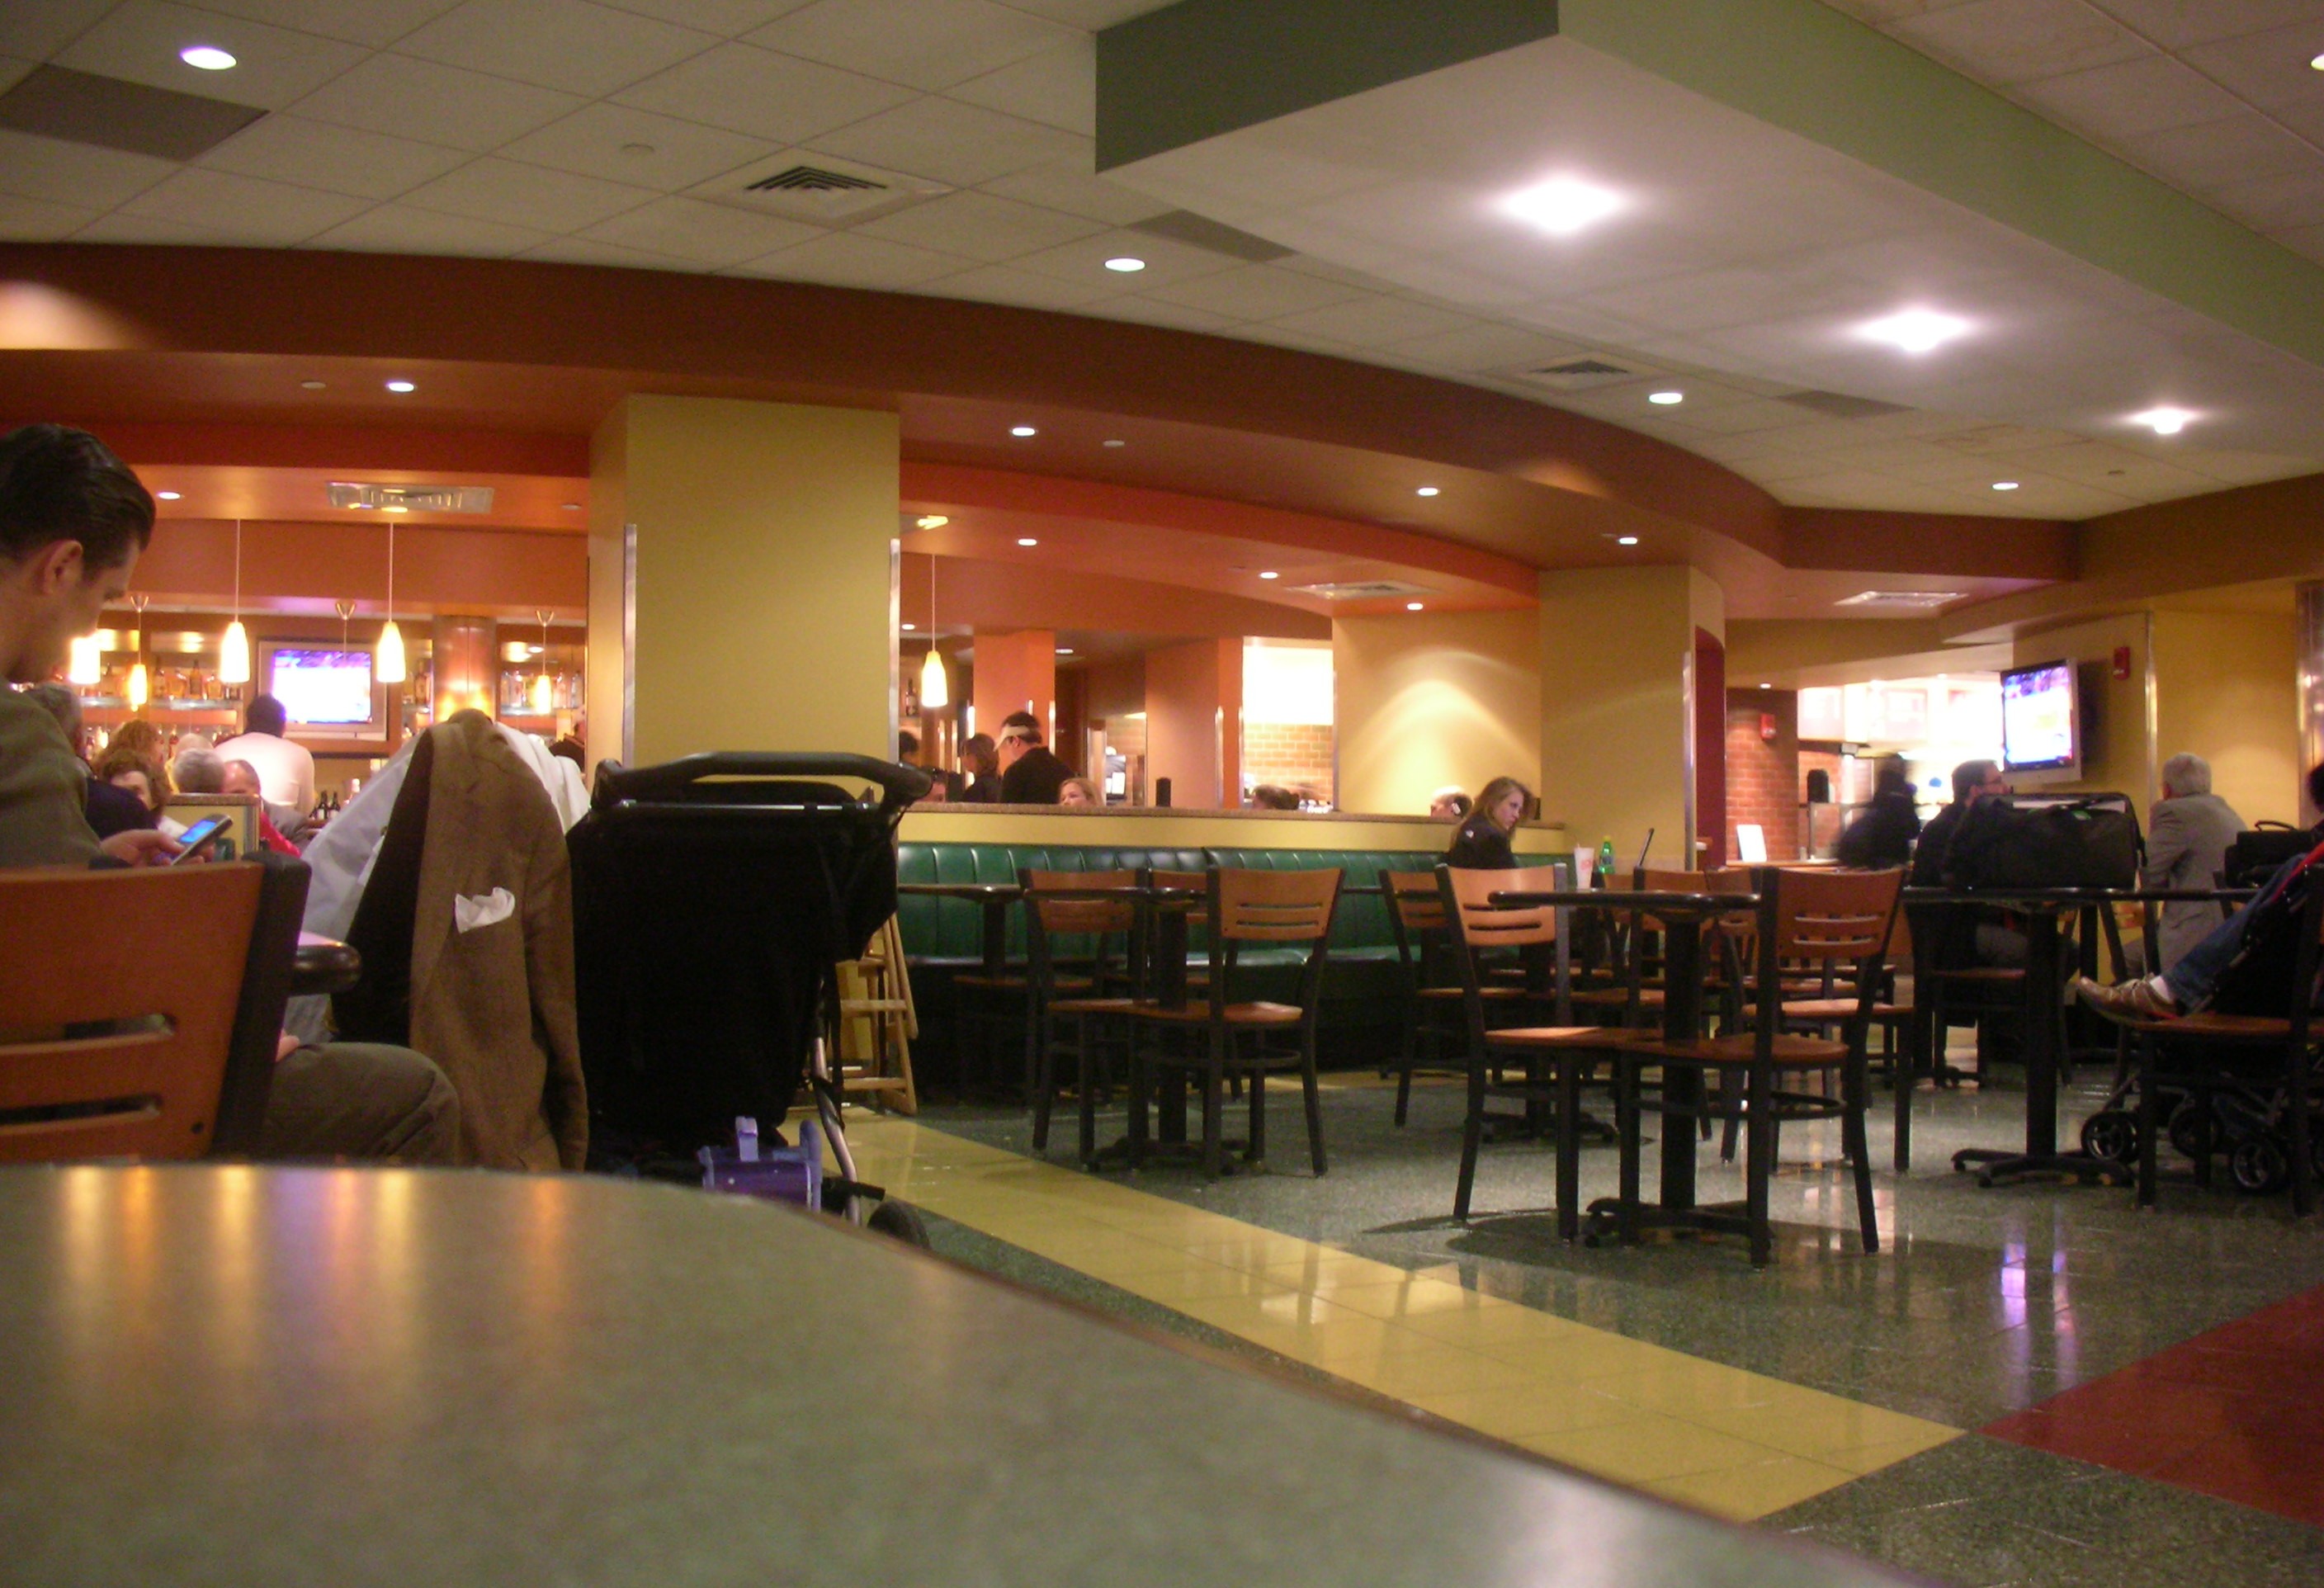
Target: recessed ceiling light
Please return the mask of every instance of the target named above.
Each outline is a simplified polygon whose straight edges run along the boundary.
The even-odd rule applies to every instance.
[[[1772,688],[1772,684],[1764,682],[1757,686],[1758,689],[1766,690]]]
[[[1638,545],[1640,538],[1631,535],[1617,536],[1617,544],[1627,547]]]
[[[1279,578],[1279,573],[1274,570],[1262,570],[1257,576],[1262,580],[1274,580]]]
[[[655,146],[646,143],[633,142],[622,144],[619,152],[625,156],[635,159],[640,159],[650,156],[657,152]]]
[[[1412,612],[1418,612],[1424,610],[1424,603],[1416,601],[1406,602],[1406,610]]]
[[[300,383],[302,389],[309,391],[318,391],[326,389],[327,383],[319,379],[309,379]]]
[[[2311,69],[2320,71],[2324,71],[2324,52],[2313,57],[2310,63]]]
[[[901,630],[908,632],[914,632],[917,628],[917,624],[910,623],[902,623],[900,625]]]
[[[1967,319],[1931,310],[1914,308],[1858,326],[1857,335],[1865,339],[1885,343],[1914,355],[1928,352],[1967,333],[1971,328]]]
[[[576,502],[568,502],[560,503],[561,510],[568,512],[576,512],[581,510],[582,504]]]
[[[918,516],[916,520],[916,526],[921,530],[930,530],[942,527],[949,523],[948,516],[941,514],[931,513]]]
[[[1417,488],[1416,494],[1422,497],[1434,497],[1440,494],[1440,488],[1431,485],[1425,485]]]
[[[1571,178],[1556,178],[1514,194],[1501,201],[1504,212],[1554,235],[1572,235],[1625,208],[1627,200],[1611,190]]]
[[[2020,488],[2019,483],[2015,481],[1999,481],[1993,483],[1991,488],[1997,492],[2012,492]]]
[[[385,383],[386,389],[392,392],[400,393],[410,393],[416,390],[414,383],[407,380],[390,380]]]
[[[1075,654],[1072,647],[1056,647],[1056,655],[1069,656]]]
[[[188,65],[208,71],[219,71],[232,69],[237,64],[236,58],[227,51],[210,45],[193,45],[180,51],[180,59]]]
[[[2199,416],[2190,411],[2173,407],[2161,406],[2131,416],[2131,422],[2144,426],[2163,436],[2177,434],[2183,429],[2187,423]]]
[[[180,499],[180,493],[173,491],[161,491],[154,494],[159,501],[175,501]]]
[[[1112,272],[1126,273],[1139,272],[1146,268],[1146,262],[1139,258],[1126,255],[1110,258],[1104,261],[1104,268]]]
[[[1103,447],[1110,448],[1117,448],[1124,447],[1127,443],[1123,440],[1117,439],[1107,439],[1102,443]]]
[[[1021,537],[1017,540],[1017,545],[1023,548],[1031,548],[1038,545],[1038,539],[1030,537]]]
[[[1011,428],[1010,434],[1018,438],[1031,438],[1038,433],[1037,428],[1029,425],[1019,425]]]
[[[1684,402],[1684,392],[1674,390],[1656,391],[1648,394],[1647,401],[1653,404],[1664,406],[1676,405]]]

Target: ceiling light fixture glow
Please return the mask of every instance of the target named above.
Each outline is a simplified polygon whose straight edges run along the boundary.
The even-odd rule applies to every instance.
[[[1117,439],[1109,439],[1102,441],[1102,446],[1109,448],[1118,448],[1125,446],[1127,442]]]
[[[1021,439],[1034,437],[1038,433],[1037,428],[1029,425],[1019,425],[1011,428],[1010,434]]]
[[[2130,416],[2131,422],[2148,428],[2160,437],[2179,434],[2189,422],[2199,416],[2191,411],[2170,406],[2161,406]]]
[[[161,491],[154,494],[159,501],[176,501],[180,499],[181,494],[174,491]]]
[[[1417,488],[1416,494],[1424,498],[1434,497],[1440,494],[1440,488],[1433,485],[1425,485]]]
[[[916,520],[916,527],[921,530],[931,530],[943,527],[950,522],[948,516],[936,513],[929,513],[918,516]]]
[[[1574,179],[1560,177],[1526,189],[1502,200],[1502,211],[1554,235],[1572,235],[1628,208],[1628,200],[1612,190]]]
[[[1276,580],[1280,577],[1278,572],[1272,570],[1262,570],[1257,576],[1262,580]]]
[[[1425,610],[1425,604],[1417,601],[1406,602],[1406,610],[1410,612],[1419,612]]]
[[[1859,326],[1857,334],[1864,339],[1884,343],[1913,355],[1927,353],[1969,332],[1971,324],[1960,317],[1914,308]]]
[[[1126,255],[1109,258],[1103,262],[1104,268],[1111,272],[1129,273],[1139,272],[1146,268],[1146,262],[1140,258]]]
[[[1999,481],[1993,483],[1991,488],[1997,492],[2013,492],[2020,488],[2019,483],[2015,481]]]
[[[2319,71],[2324,71],[2324,53],[2320,53],[2312,58],[2310,63],[2311,69]]]
[[[301,389],[309,391],[320,391],[327,388],[327,383],[319,379],[308,379],[300,383]]]
[[[1648,394],[1647,400],[1650,403],[1660,406],[1668,406],[1676,405],[1684,402],[1684,392],[1674,390],[1654,392]]]
[[[1635,546],[1639,543],[1639,538],[1633,535],[1625,535],[1617,538],[1617,544],[1626,547]]]
[[[385,387],[389,392],[401,394],[411,392],[416,390],[415,383],[407,380],[390,380],[385,383]]]
[[[917,630],[917,624],[908,622],[900,623],[899,628],[905,632],[913,632]]]
[[[219,71],[233,69],[237,63],[236,58],[227,51],[210,45],[193,45],[180,51],[180,59],[188,65],[207,71]]]
[[[1017,540],[1017,545],[1022,548],[1029,548],[1036,547],[1039,543],[1037,538],[1028,537],[1019,537]]]

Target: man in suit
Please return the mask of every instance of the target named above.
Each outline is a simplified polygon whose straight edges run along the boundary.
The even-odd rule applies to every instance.
[[[2211,771],[2206,760],[2189,752],[2172,756],[2162,768],[2162,797],[2151,809],[2142,886],[2155,889],[2207,889],[2215,886],[2228,847],[2246,824],[2224,800],[2211,792]],[[2186,900],[2163,903],[2158,937],[2159,971],[2167,971],[2223,921],[2223,911],[2217,902]]]
[[[1072,776],[1070,769],[1044,746],[1038,722],[1029,712],[1019,711],[1004,717],[997,747],[1001,770],[1001,803],[1017,805],[1056,805],[1064,783]]]

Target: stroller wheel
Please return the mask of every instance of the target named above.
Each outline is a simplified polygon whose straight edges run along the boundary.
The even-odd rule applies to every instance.
[[[2135,1162],[2139,1156],[2140,1142],[2137,1121],[2134,1115],[2121,1109],[2107,1109],[2089,1116],[2082,1124],[2080,1140],[2083,1151],[2091,1157],[2126,1166]]]
[[[2282,1147],[2269,1135],[2254,1135],[2236,1144],[2230,1158],[2231,1173],[2239,1190],[2255,1195],[2277,1192],[2289,1181],[2288,1156]]]
[[[2213,1149],[2211,1122],[2207,1115],[2198,1110],[2190,1099],[2180,1103],[2172,1114],[2167,1126],[2168,1136],[2173,1149],[2187,1158],[2200,1160],[2209,1157]]]
[[[924,1250],[932,1249],[932,1242],[924,1222],[917,1210],[902,1201],[888,1198],[876,1205],[867,1218],[865,1227]]]

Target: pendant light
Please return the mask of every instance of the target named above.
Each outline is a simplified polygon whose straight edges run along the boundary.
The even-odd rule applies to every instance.
[[[73,639],[70,642],[67,681],[76,685],[87,685],[99,682],[102,676],[102,644],[96,633]]]
[[[919,695],[923,711],[943,710],[949,706],[948,683],[937,644],[938,629],[936,617],[936,559],[930,556],[930,584],[931,591],[929,618],[930,646],[923,666]]]
[[[131,597],[138,617],[134,646],[135,660],[125,686],[126,703],[132,712],[143,711],[150,697],[150,678],[143,655],[143,617],[149,597],[142,593]]]
[[[549,716],[554,708],[552,686],[549,669],[549,622],[554,609],[537,609],[543,636],[540,651],[540,668],[531,686],[530,703],[533,715],[542,716]]]
[[[393,583],[394,519],[388,520],[387,618],[376,645],[376,676],[381,683],[401,684],[407,677],[403,641],[392,616]]]
[[[239,614],[239,581],[242,542],[242,522],[237,518],[235,524],[233,616],[221,641],[218,677],[221,683],[233,685],[246,684],[251,678],[248,637]]]

